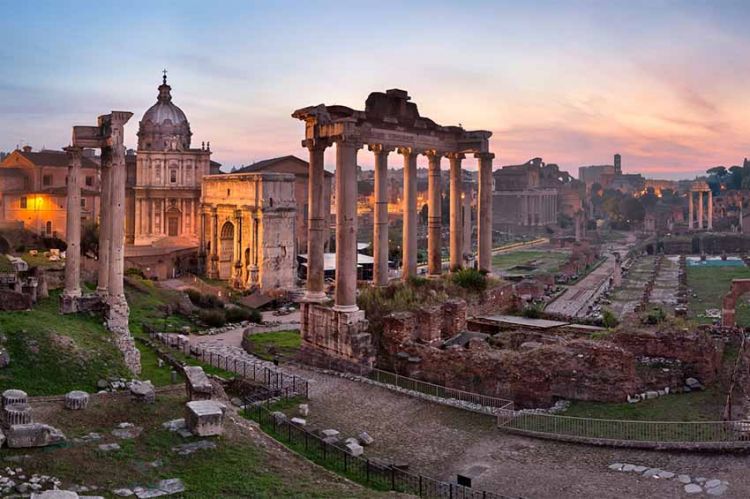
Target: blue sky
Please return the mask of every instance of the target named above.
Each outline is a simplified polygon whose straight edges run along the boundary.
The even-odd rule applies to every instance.
[[[614,152],[622,153],[624,169],[664,177],[690,176],[710,166],[738,164],[750,153],[750,29],[750,2],[695,1],[563,2],[315,2],[141,2],[22,2],[0,0],[0,150],[10,150],[20,143],[57,148],[68,144],[72,125],[93,123],[96,116],[113,109],[134,111],[126,140],[134,147],[138,119],[155,100],[162,68],[167,67],[175,101],[190,118],[195,144],[209,139],[216,161],[235,166],[282,154],[306,155],[300,146],[303,125],[289,116],[296,108],[322,103],[362,108],[369,92],[391,88],[407,89],[423,114],[445,124],[461,123],[469,129],[492,129],[496,165],[519,163],[538,155],[571,171],[581,165],[610,162]],[[373,158],[363,149],[359,162],[371,166]]]

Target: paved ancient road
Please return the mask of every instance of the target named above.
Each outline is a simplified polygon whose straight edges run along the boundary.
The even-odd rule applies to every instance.
[[[586,317],[589,306],[602,291],[613,272],[615,261],[614,255],[608,254],[604,262],[577,283],[571,286],[559,297],[554,301],[547,305],[545,311],[549,313],[562,315],[568,317]]]
[[[365,451],[367,456],[390,458],[396,461],[410,464],[412,470],[446,480],[455,480],[457,473],[476,465],[488,467],[475,482],[477,488],[530,498],[667,498],[688,497],[676,480],[645,478],[635,474],[612,471],[607,466],[616,462],[655,467],[696,477],[727,480],[730,488],[722,497],[735,498],[750,498],[750,479],[747,474],[750,456],[709,454],[674,453],[604,448],[554,442],[509,435],[497,429],[492,418],[415,399],[385,389],[304,369],[288,367],[313,380],[308,426],[319,429],[332,428],[339,429],[344,437],[353,436],[364,429],[374,437],[376,443]]]

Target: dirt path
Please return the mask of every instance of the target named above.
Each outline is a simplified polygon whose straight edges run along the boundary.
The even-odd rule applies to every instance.
[[[570,498],[593,497],[620,498],[647,497],[686,497],[682,485],[673,480],[647,478],[631,473],[616,472],[608,469],[609,465],[617,462],[659,468],[681,474],[729,481],[729,489],[722,497],[750,497],[750,481],[747,477],[750,456],[658,452],[594,447],[553,442],[510,435],[498,430],[492,418],[426,402],[377,387],[305,369],[287,366],[288,370],[312,379],[309,424],[312,429],[336,428],[345,438],[366,430],[376,441],[367,450],[367,456],[387,458],[410,465],[413,471],[444,480],[456,480],[456,474],[476,465],[488,467],[475,482],[476,488],[531,498]]]

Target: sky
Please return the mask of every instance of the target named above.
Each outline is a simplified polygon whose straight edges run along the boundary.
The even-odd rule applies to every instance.
[[[537,156],[577,175],[579,165],[611,164],[614,153],[623,155],[623,171],[661,178],[691,178],[712,166],[740,164],[750,153],[750,2],[744,1],[460,1],[219,1],[142,1],[112,2],[0,0],[0,151],[10,151],[20,144],[51,148],[68,146],[73,124],[94,124],[97,116],[116,109],[134,111],[126,136],[127,145],[135,149],[139,117],[155,102],[162,69],[166,67],[173,98],[190,119],[194,146],[210,140],[213,159],[229,167],[287,154],[307,157],[301,146],[304,125],[290,116],[295,109],[323,103],[362,109],[368,93],[396,87],[407,90],[422,114],[444,125],[462,124],[465,128],[491,130],[495,166],[520,163]],[[363,167],[371,167],[374,159],[364,148],[358,158]],[[400,158],[393,154],[388,166],[400,167]],[[329,149],[325,160],[332,168],[335,153]],[[475,159],[466,159],[466,167],[475,169]]]

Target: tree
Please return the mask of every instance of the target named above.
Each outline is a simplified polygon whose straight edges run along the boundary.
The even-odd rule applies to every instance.
[[[620,209],[622,215],[625,220],[630,222],[637,221],[641,221],[644,219],[646,210],[643,204],[638,198],[628,197],[623,199]]]
[[[710,175],[714,175],[721,178],[722,177],[726,176],[728,172],[727,171],[726,167],[722,166],[715,166],[717,167],[710,168],[705,172]]]

